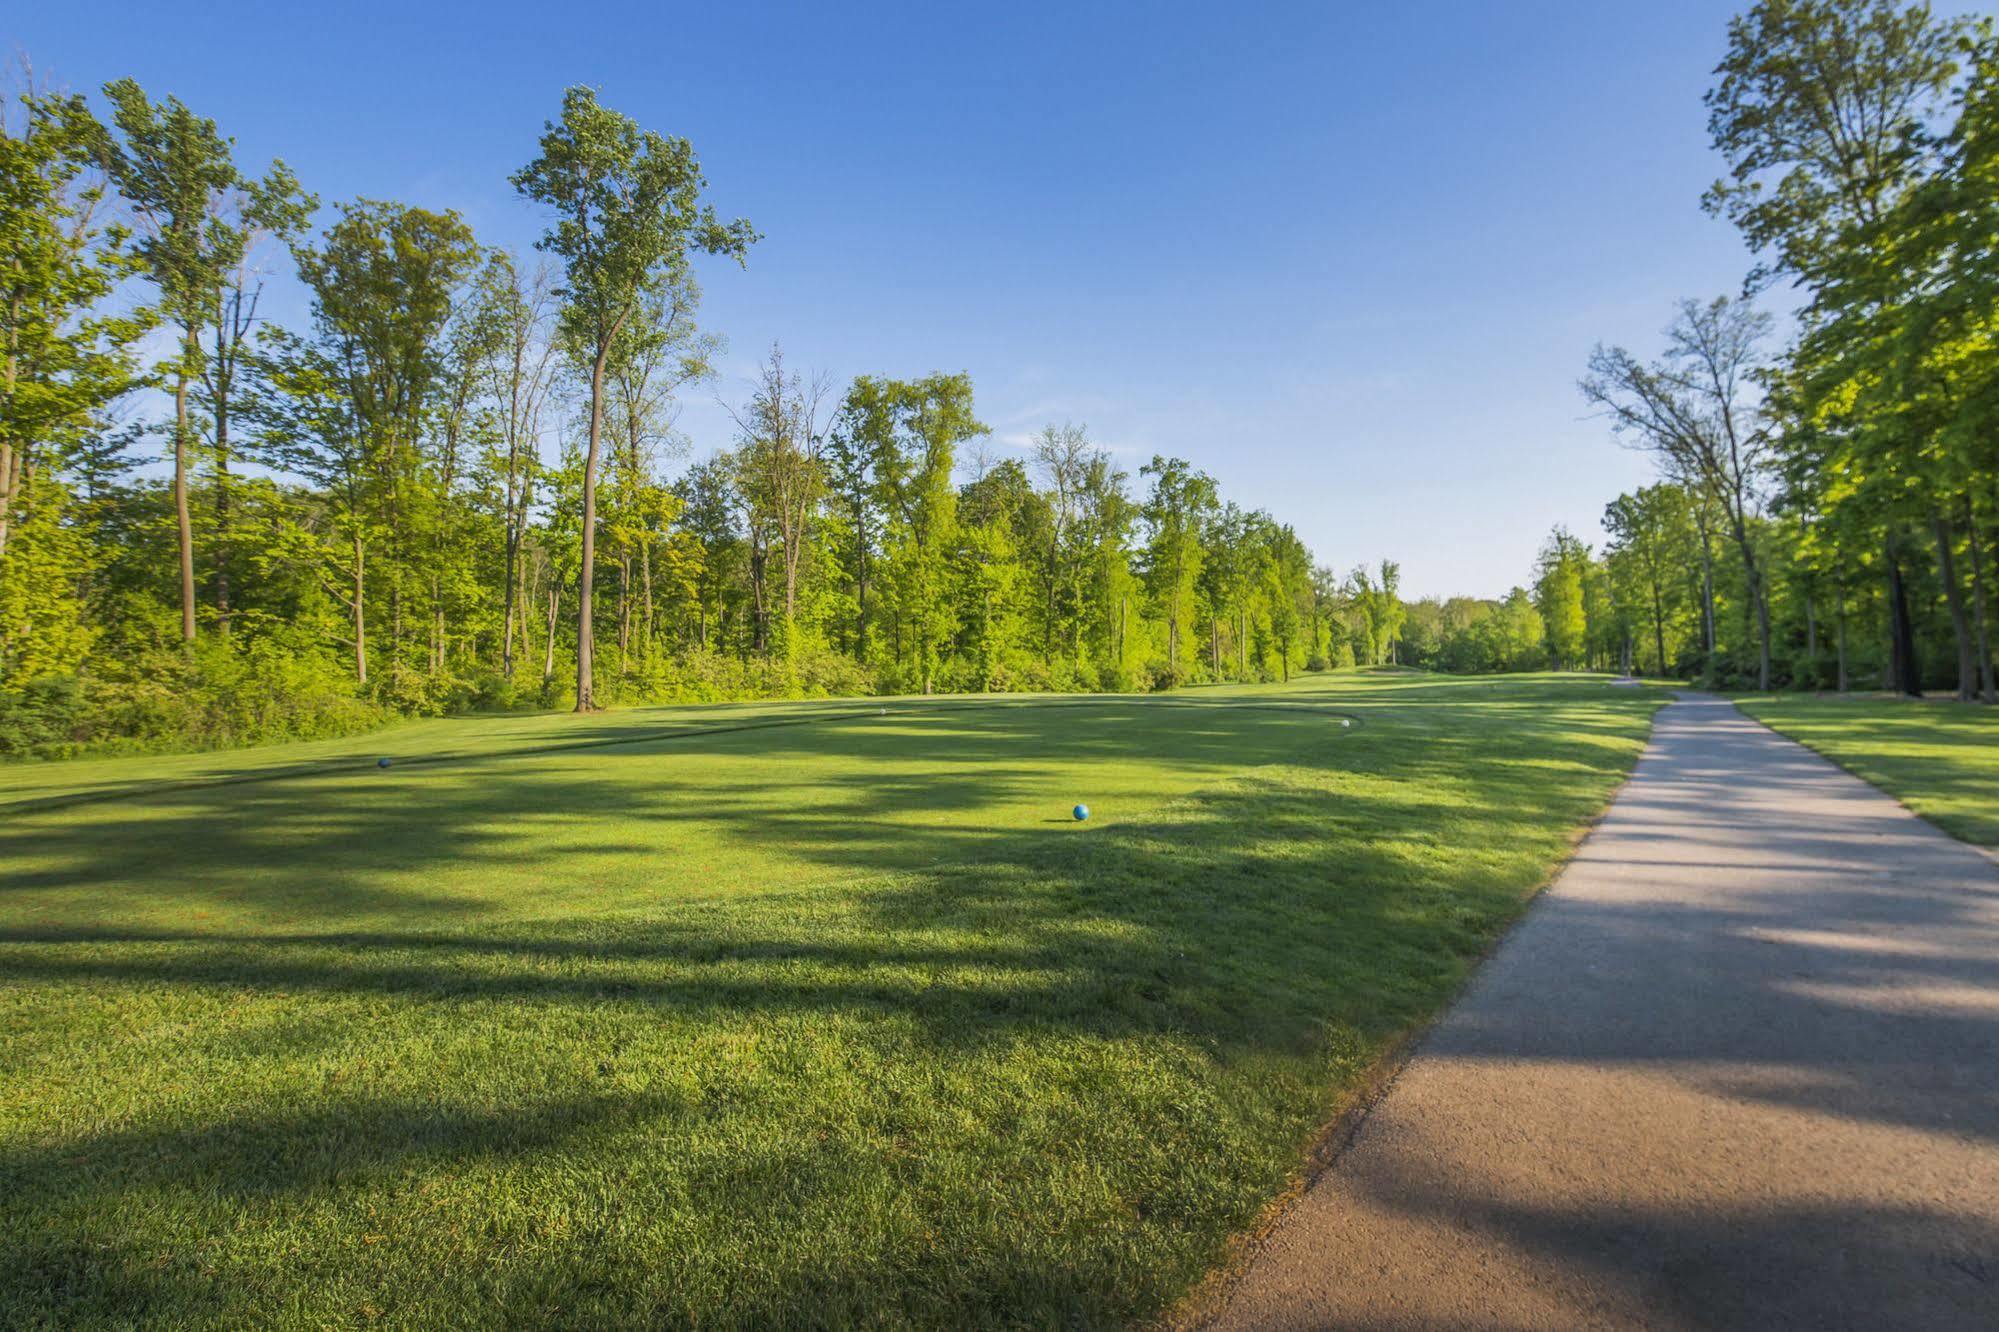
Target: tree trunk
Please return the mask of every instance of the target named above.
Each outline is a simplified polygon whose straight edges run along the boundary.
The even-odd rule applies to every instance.
[[[648,540],[641,545],[641,575],[643,604],[641,626],[643,659],[651,661],[655,642],[655,598],[650,557],[651,542]]]
[[[595,711],[593,684],[593,601],[595,539],[596,487],[599,467],[604,379],[610,340],[606,339],[598,348],[591,379],[591,405],[585,468],[578,595],[577,696],[575,712]]]
[[[630,674],[630,637],[632,624],[631,605],[631,561],[629,553],[624,553],[619,560],[618,619],[619,670],[621,678]]]
[[[753,526],[749,539],[749,570],[753,617],[752,634],[752,649],[760,657],[767,657],[768,651],[767,625],[768,621],[767,592],[767,552]],[[919,640],[919,652],[924,644]]]
[[[353,552],[353,584],[352,621],[357,684],[363,686],[367,684],[366,631],[365,622],[365,550],[357,528],[352,538]]]
[[[1119,602],[1119,617],[1116,650],[1118,667],[1121,674],[1125,658],[1125,645],[1128,626],[1128,597],[1121,596]]]
[[[533,613],[528,609],[534,587],[534,579],[527,567],[527,562],[523,557],[520,570],[516,601],[516,612],[519,624],[520,654],[523,661],[532,659],[534,655],[532,633]]]
[[[518,546],[510,535],[506,541],[505,586],[503,594],[503,617],[504,621],[501,672],[503,678],[511,679],[515,630],[516,593]]]
[[[1818,665],[1818,640],[1816,614],[1816,602],[1814,588],[1808,583],[1805,592],[1805,603],[1807,638],[1807,659],[1809,664],[1811,688],[1815,691],[1819,688]]]
[[[1843,580],[1835,585],[1836,600],[1837,652],[1837,691],[1843,694],[1849,691],[1848,643],[1847,634],[1848,629]]]
[[[0,438],[0,556],[4,556],[8,540],[12,518],[12,507],[19,489],[28,443],[23,439],[18,454],[12,436]],[[19,341],[21,294],[16,290],[9,299],[8,348],[4,368],[5,400],[11,403],[14,399],[19,370]]]
[[[1887,538],[1885,561],[1890,609],[1890,690],[1912,697],[1920,697],[1922,693],[1912,620],[1908,605],[1906,584],[1901,570],[1899,543],[1896,533],[1891,529]]]
[[[1939,507],[1931,506],[1932,530],[1937,546],[1938,566],[1953,632],[1957,661],[1957,699],[1964,702],[1972,701],[1977,691],[1977,674],[1974,643],[1962,587],[1957,574],[1954,527]]]
[[[555,638],[555,630],[558,616],[558,595],[555,577],[551,576],[548,589],[548,607],[545,634],[543,681],[545,686],[552,680],[554,672]]]
[[[1703,611],[1703,672],[1711,677],[1713,673],[1714,657],[1717,649],[1713,584],[1713,563],[1710,530],[1708,520],[1701,505],[1695,505],[1695,513],[1700,541],[1701,569],[1701,587]]]
[[[1971,494],[1967,492],[1961,500],[1972,572],[1972,586],[1981,697],[1988,704],[1999,703],[1999,688],[1995,688],[1995,675],[1988,616],[1988,601],[1983,568],[1983,544],[1980,538],[1976,508]]]
[[[183,362],[176,372],[173,493],[176,515],[183,640],[192,644],[196,636],[195,583],[188,477],[190,461],[188,409],[188,367],[199,347],[192,327],[185,329]]]
[[[523,569],[516,611],[519,624],[520,654],[523,661],[532,659],[534,655],[532,636],[533,616],[529,609],[530,594],[534,581]]]
[[[19,488],[20,459],[11,440],[0,439],[0,557],[4,556],[12,523],[12,506]],[[11,397],[11,382],[9,388]]]
[[[1650,584],[1653,604],[1656,654],[1658,675],[1663,679],[1667,674],[1663,633],[1663,601],[1661,587],[1655,574]]]
[[[1755,613],[1759,639],[1759,692],[1769,692],[1771,685],[1771,625],[1767,591],[1762,569],[1754,554],[1753,545],[1741,520],[1735,522],[1735,535],[1740,553],[1744,561],[1749,594]]]
[[[226,637],[232,630],[231,584],[229,566],[231,550],[231,491],[232,479],[229,466],[228,420],[226,402],[218,399],[214,413],[216,468],[215,519],[217,629]]]
[[[857,582],[857,608],[855,650],[856,660],[865,665],[868,653],[869,609],[868,595],[870,583],[869,572],[869,538],[858,509],[855,527]]]
[[[1055,595],[1059,574],[1056,553],[1059,547],[1060,538],[1059,531],[1051,535],[1049,553],[1045,569],[1046,590],[1042,652],[1044,667],[1052,667],[1052,648],[1055,625]]]
[[[800,559],[802,555],[802,522],[798,533],[784,536],[783,570],[784,580],[783,616],[787,629],[795,618],[795,592]]]

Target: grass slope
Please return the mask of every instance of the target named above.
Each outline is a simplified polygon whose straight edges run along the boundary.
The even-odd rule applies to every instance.
[[[1640,749],[1657,696],[1571,679],[1453,680],[1382,672],[1168,697],[697,709],[429,724],[354,741],[217,756],[49,766],[1,792],[0,1047],[0,1326],[1104,1325],[1155,1314],[1196,1284],[1300,1168],[1301,1151],[1386,1043],[1431,1013],[1603,804]],[[367,755],[447,749],[462,758],[374,770]]]
[[[1870,697],[1805,697],[1780,695],[1739,698],[1736,705],[1749,715],[1818,752],[1898,798],[1910,808],[1962,840],[1986,846],[1999,846],[1999,710],[1977,705]]]

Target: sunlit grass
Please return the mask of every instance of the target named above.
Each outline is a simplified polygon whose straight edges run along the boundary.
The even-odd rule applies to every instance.
[[[1756,696],[1737,699],[1738,706],[1753,717],[1808,746],[1897,797],[1910,808],[1964,841],[1999,847],[1999,709],[1974,704],[1867,697]]]
[[[1104,1325],[1155,1314],[1198,1282],[1300,1168],[1302,1150],[1387,1043],[1432,1012],[1558,860],[1637,755],[1657,696],[1589,680],[1452,680],[1384,673],[1156,698],[787,706],[435,723],[307,749],[42,767],[0,797],[0,1325]]]

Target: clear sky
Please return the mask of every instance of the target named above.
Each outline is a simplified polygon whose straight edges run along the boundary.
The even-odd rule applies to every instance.
[[[1586,415],[1573,385],[1596,339],[1652,350],[1675,298],[1734,290],[1748,261],[1732,230],[1697,207],[1719,164],[1707,150],[1701,96],[1722,49],[1732,0],[1490,0],[1347,4],[761,6],[756,4],[128,4],[12,4],[0,30],[59,83],[85,90],[127,73],[217,119],[253,170],[280,154],[324,201],[371,196],[461,210],[486,242],[528,248],[541,221],[507,186],[567,84],[586,83],[645,125],[693,140],[724,216],[747,215],[765,234],[746,271],[709,263],[702,321],[731,343],[718,392],[732,396],[773,339],[792,363],[836,376],[968,370],[1000,446],[1017,447],[1045,422],[1083,422],[1133,470],[1154,452],[1182,455],[1218,477],[1225,495],[1294,524],[1324,563],[1400,559],[1407,593],[1498,595],[1521,580],[1553,523],[1598,541],[1602,504],[1649,473]],[[726,416],[703,393],[681,418],[700,455],[729,443]]]

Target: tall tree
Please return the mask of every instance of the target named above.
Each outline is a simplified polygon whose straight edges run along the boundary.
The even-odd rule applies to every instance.
[[[1734,222],[1764,261],[1749,279],[1752,289],[1784,274],[1812,285],[1872,248],[1855,242],[1857,231],[1876,230],[1936,164],[1937,116],[1973,29],[1970,19],[1940,17],[1927,5],[1884,0],[1760,0],[1729,28],[1729,46],[1707,100],[1711,141],[1729,168],[1703,199],[1707,209]],[[1903,568],[1909,546],[1908,515],[1891,505],[1880,535],[1895,631],[1897,688],[1919,691]],[[1939,535],[1940,559],[1947,559],[1950,539]],[[1961,658],[1965,641],[1961,613],[1958,626]]]
[[[871,658],[871,615],[876,595],[876,566],[880,557],[884,519],[884,477],[895,472],[900,389],[896,381],[863,375],[852,381],[835,417],[823,455],[830,505],[839,518],[840,541],[838,557],[854,592],[854,617],[847,635],[848,648],[856,661],[866,664]]]
[[[619,634],[621,671],[627,668],[633,624],[633,561],[637,561],[637,594],[642,611],[636,625],[646,657],[652,654],[655,619],[654,556],[667,554],[664,544],[679,502],[654,474],[661,459],[684,451],[685,439],[676,428],[679,411],[678,395],[690,385],[710,380],[722,339],[698,332],[693,319],[701,292],[685,267],[667,271],[645,296],[638,311],[619,333],[607,365],[613,492],[610,520],[619,567]]]
[[[1629,569],[1631,590],[1641,599],[1652,630],[1656,673],[1663,676],[1671,670],[1667,647],[1667,624],[1679,598],[1676,574],[1683,553],[1690,549],[1692,535],[1686,493],[1681,487],[1661,483],[1619,497],[1606,507],[1603,525],[1613,540],[1609,556],[1614,573]]]
[[[1558,526],[1543,547],[1538,560],[1534,598],[1543,623],[1550,664],[1556,671],[1582,668],[1588,629],[1585,606],[1585,580],[1588,552],[1574,536]]]
[[[487,465],[497,482],[503,551],[501,676],[510,678],[514,672],[516,644],[526,629],[523,550],[527,539],[539,465],[544,413],[557,386],[557,343],[552,330],[553,280],[545,265],[525,273],[509,254],[492,252],[478,277],[467,318],[483,327],[485,395],[494,419],[494,447]]]
[[[191,642],[196,636],[196,589],[189,479],[195,449],[188,396],[205,369],[202,332],[219,323],[258,230],[297,230],[312,204],[280,161],[262,181],[249,181],[235,167],[232,140],[172,96],[154,104],[133,79],[120,79],[104,86],[118,133],[98,139],[103,163],[141,230],[133,250],[158,289],[162,313],[180,332],[180,347],[163,368],[174,387],[173,484],[179,564],[182,637]],[[249,331],[240,304],[223,345],[233,354]]]
[[[426,582],[416,565],[435,550],[428,537],[443,486],[424,449],[442,378],[445,333],[481,254],[468,227],[458,215],[363,199],[343,206],[319,247],[297,251],[300,273],[311,292],[321,357],[305,382],[317,385],[319,373],[336,375],[348,422],[335,433],[296,441],[301,447],[327,455],[315,466],[338,473],[352,501],[364,508],[351,519],[357,601],[352,614],[358,669],[366,669],[365,552],[366,534],[379,531],[389,543],[386,583],[390,624],[390,687],[402,691],[404,629],[409,600]]]
[[[146,327],[149,312],[118,318],[100,308],[132,267],[123,232],[102,219],[103,191],[87,175],[102,132],[81,98],[40,95],[29,88],[14,107],[0,107],[0,341],[4,341],[4,366],[0,366],[0,557],[4,557],[26,488],[39,467],[38,446],[78,436],[98,412],[134,386],[130,348]]]
[[[565,265],[563,325],[590,371],[590,409],[583,484],[578,594],[577,711],[593,710],[593,588],[597,486],[607,360],[620,333],[660,274],[685,264],[690,251],[729,256],[742,263],[758,235],[744,218],[724,224],[700,198],[706,182],[690,142],[643,129],[629,118],[600,104],[593,89],[574,87],[565,92],[560,120],[546,125],[539,156],[511,177],[522,195],[553,210],[557,219],[537,244]]]
[[[72,491],[61,476],[67,464],[87,453],[110,405],[134,384],[133,345],[147,324],[144,316],[107,315],[102,308],[130,267],[121,232],[102,223],[102,190],[88,177],[92,146],[101,132],[80,98],[39,95],[30,86],[13,106],[0,106],[0,593],[0,689],[78,669],[100,633],[87,614],[81,584],[96,562],[89,531],[78,522]]]
[[[285,164],[277,161],[262,180],[246,180],[222,202],[231,221],[221,252],[226,264],[216,291],[198,382],[200,398],[210,420],[209,453],[214,469],[211,499],[214,507],[213,558],[216,623],[227,634],[232,620],[232,572],[238,561],[232,511],[235,487],[232,467],[238,447],[232,434],[245,371],[254,360],[251,338],[261,322],[259,313],[271,252],[290,248],[307,227],[319,201],[303,190]]]
[[[1760,344],[1770,328],[1770,319],[1745,302],[1723,297],[1710,302],[1683,301],[1668,331],[1666,356],[1645,366],[1620,347],[1595,349],[1580,388],[1588,401],[1604,410],[1615,432],[1657,457],[1668,475],[1693,478],[1724,512],[1743,564],[1759,632],[1759,690],[1771,688],[1771,633],[1768,591],[1752,531],[1771,454],[1752,380],[1761,363]]]
[[[749,405],[733,415],[739,438],[737,457],[739,483],[754,512],[751,525],[767,524],[776,536],[782,579],[782,603],[778,626],[781,653],[788,667],[794,656],[798,588],[816,514],[825,493],[826,477],[821,455],[827,433],[822,411],[829,388],[824,378],[807,378],[785,367],[781,349],[774,345],[762,367]]]
[[[1842,235],[1853,226],[1877,220],[1923,172],[1933,150],[1932,112],[1955,74],[1968,20],[1939,18],[1927,4],[1904,4],[1891,0],[1760,0],[1729,25],[1729,50],[1715,71],[1719,80],[1706,95],[1711,142],[1727,163],[1728,174],[1708,189],[1703,206],[1737,224],[1752,247],[1770,257],[1751,285],[1781,274],[1810,278],[1838,256]]]
[[[1022,558],[1022,534],[1033,526],[1032,513],[1039,504],[1023,464],[1014,458],[994,462],[961,490],[958,503],[959,533],[955,554],[961,649],[969,669],[963,683],[985,693],[1006,687],[1011,663],[1025,627],[1021,604],[1027,572]]]
[[[1140,470],[1152,482],[1142,512],[1148,531],[1146,562],[1148,586],[1166,621],[1166,684],[1178,684],[1184,667],[1184,629],[1190,615],[1205,552],[1202,540],[1203,528],[1218,500],[1214,480],[1182,459],[1156,456]]]
[[[1094,675],[1098,688],[1128,690],[1133,686],[1137,648],[1131,629],[1139,582],[1132,568],[1131,535],[1141,511],[1128,492],[1129,477],[1106,450],[1096,449],[1089,456],[1079,477],[1076,543],[1086,567],[1079,636],[1086,642],[1094,659]]]
[[[926,695],[935,689],[943,651],[955,629],[955,607],[946,593],[946,579],[957,533],[957,493],[952,481],[959,448],[988,431],[976,418],[970,376],[940,373],[891,386],[897,444],[877,459],[880,488],[888,521],[885,543],[893,595],[898,660],[907,664],[911,683]]]
[[[1069,422],[1060,427],[1047,424],[1032,444],[1034,459],[1050,489],[1049,531],[1037,572],[1042,588],[1042,652],[1044,664],[1052,661],[1058,625],[1064,616],[1071,628],[1070,655],[1080,655],[1081,641],[1083,560],[1075,546],[1074,537],[1085,474],[1093,452],[1086,428]]]

